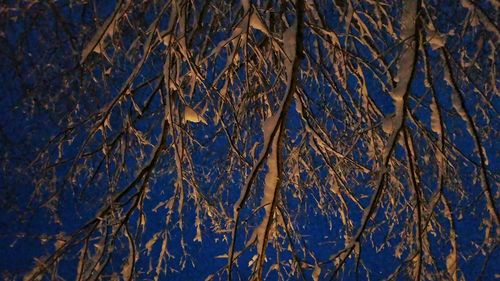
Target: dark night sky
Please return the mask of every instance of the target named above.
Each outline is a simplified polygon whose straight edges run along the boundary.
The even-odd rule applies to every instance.
[[[1,12],[6,18],[0,20],[0,99],[0,143],[0,189],[2,193],[0,204],[0,274],[21,276],[34,265],[34,258],[49,254],[54,250],[54,241],[44,239],[60,233],[72,233],[94,216],[102,204],[103,190],[98,188],[82,192],[81,201],[60,178],[55,186],[64,186],[57,205],[61,223],[57,224],[47,209],[37,205],[38,200],[31,198],[34,185],[32,180],[40,174],[39,166],[31,166],[33,158],[53,136],[68,124],[68,117],[82,116],[106,104],[118,91],[132,66],[124,61],[105,86],[80,91],[82,86],[91,85],[92,81],[65,83],[67,79],[73,79],[81,74],[86,75],[78,65],[83,44],[92,36],[93,30],[81,26],[94,26],[91,10],[83,10],[78,4],[71,10],[59,1],[61,16],[68,24],[69,31],[51,14],[49,5],[36,4],[24,12]],[[177,258],[170,265],[180,271],[167,273],[161,277],[170,280],[201,280],[225,266],[228,260],[214,257],[228,253],[228,242],[222,236],[213,232],[208,224],[202,226],[203,243],[193,241],[196,234],[195,221],[195,208],[188,202],[183,219],[186,229],[182,233],[175,224],[179,216],[174,213],[169,247],[171,254]],[[334,218],[332,226],[311,205],[319,194],[311,187],[309,201],[301,202],[288,195],[288,208],[295,209],[301,205],[304,212],[295,219],[304,239],[319,260],[324,260],[344,246],[340,217]],[[458,211],[454,215],[463,214],[464,219],[456,221],[459,245],[466,255],[475,250],[470,241],[482,241],[484,234],[481,224],[486,215],[485,207],[471,212],[470,203],[483,204],[479,184],[474,182],[472,166],[460,165],[458,169],[470,198],[480,199],[460,200],[454,192],[445,191]],[[226,160],[229,143],[213,124],[192,123],[191,132],[206,148],[193,151],[193,159],[199,166],[199,171],[207,171]],[[362,248],[362,261],[370,267],[372,280],[380,280],[392,272],[401,262],[392,255],[399,238],[394,236],[392,244],[377,252],[370,246]],[[154,178],[145,209],[149,210],[173,194],[174,175],[166,173]],[[484,145],[488,153],[492,182],[498,194],[498,177],[499,171],[497,132],[499,127],[499,118],[495,114],[490,124],[494,129]],[[474,155],[471,138],[466,133],[461,119],[450,113],[448,131],[456,133],[452,140],[468,155]],[[148,212],[146,229],[140,241],[143,246],[153,234],[165,228],[166,209],[160,207],[157,212]],[[377,87],[372,76],[366,73],[368,88],[385,115],[394,110],[390,97]],[[460,269],[468,281],[479,274],[485,258],[481,256],[470,260],[460,259]],[[73,260],[61,262],[59,274],[69,280],[74,279],[78,246],[71,250]],[[237,199],[244,180],[236,177],[225,196],[231,201],[225,208],[232,214],[232,205]],[[290,136],[297,136],[302,124],[296,110],[291,110],[286,123]],[[500,253],[496,248],[485,271],[484,280],[491,280],[500,273],[494,265],[500,261]],[[426,103],[430,100],[423,83],[413,83],[411,91],[416,99],[409,102],[412,108],[421,97]],[[141,73],[143,81],[162,70],[163,60],[151,60]],[[158,117],[161,113],[159,105],[152,117],[137,125],[142,130],[154,125],[153,135],[159,135]],[[246,265],[255,253],[255,249],[246,253],[239,259],[237,272],[246,277],[252,269]],[[439,102],[451,113],[452,108],[445,82],[441,81],[436,84],[440,91]],[[201,189],[207,193],[213,192],[224,179],[224,174],[215,174],[213,182],[201,182]],[[77,155],[78,147],[85,139],[80,133],[71,144],[64,149],[65,156]],[[446,256],[450,248],[431,237],[432,251],[436,256]],[[323,88],[305,80],[300,80],[309,96],[318,97]],[[99,18],[104,18],[114,10],[114,4],[98,2]],[[182,259],[181,240],[187,244],[189,256],[183,271],[177,262]],[[207,79],[213,79],[224,65],[225,58],[216,61]],[[148,270],[151,259],[141,256],[137,269],[143,272]],[[151,86],[137,93],[136,103],[146,102]],[[456,13],[454,1],[443,1],[442,12]],[[388,230],[382,227],[374,232],[373,240],[381,242]],[[250,130],[254,142],[263,140],[262,132],[255,126]],[[160,239],[151,252],[153,269],[160,250]],[[120,240],[116,257],[126,256],[127,244]],[[106,67],[96,62],[93,74],[99,78]],[[466,89],[468,106],[481,102]],[[160,160],[159,165],[167,166],[173,159],[173,154],[167,154]],[[55,175],[63,177],[70,165],[62,165],[56,169]],[[277,260],[270,244],[268,248],[268,266]],[[496,112],[500,109],[499,97],[494,95],[490,101]],[[426,109],[415,113],[424,120],[431,122]],[[216,43],[229,35],[220,31],[212,40]],[[352,219],[359,223],[362,213],[358,210],[350,214]],[[356,275],[349,271],[340,277],[346,280],[355,280]],[[245,238],[241,234],[236,248],[243,249]],[[191,102],[195,104],[204,98],[197,92]],[[323,113],[319,102],[312,109],[319,114]],[[405,218],[400,218],[399,228],[412,216],[407,214]],[[383,206],[374,218],[383,220]],[[353,89],[358,86],[352,77],[348,82]],[[56,160],[58,150],[52,150],[50,159]],[[122,38],[127,46],[134,36]],[[114,262],[114,270],[120,272],[120,263]],[[121,120],[112,118],[111,125],[120,124]],[[331,20],[338,16],[338,12],[331,10]],[[90,56],[93,63],[99,59],[95,53]],[[18,20],[8,19],[7,15],[18,15]],[[362,198],[361,203],[366,206],[370,198]],[[152,104],[160,104],[160,97],[155,97]],[[79,112],[74,111],[77,102],[82,106]],[[438,27],[445,29],[451,25],[447,22]],[[3,6],[12,6],[15,1],[7,1]],[[146,21],[151,21],[152,14],[145,14]],[[127,159],[131,166],[138,164],[132,159]],[[312,34],[306,32],[306,40],[311,40]],[[366,279],[362,270],[358,280]],[[333,101],[324,101],[326,106],[332,106]],[[144,28],[147,23],[138,23],[137,27]],[[348,202],[349,207],[356,210],[354,203]],[[291,259],[290,254],[284,254],[283,259]],[[479,126],[484,125],[484,120],[478,119]],[[131,216],[135,224],[138,214]],[[273,272],[268,279],[277,279]],[[161,24],[168,24],[167,16]],[[396,154],[403,154],[402,150],[396,150]],[[248,210],[242,217],[250,216]],[[128,179],[122,179],[122,187]],[[303,61],[302,68],[309,66]],[[21,9],[28,9],[25,3]],[[351,259],[349,265],[355,265]]]

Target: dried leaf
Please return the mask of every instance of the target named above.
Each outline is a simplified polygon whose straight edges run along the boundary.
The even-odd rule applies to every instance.
[[[208,124],[204,117],[198,113],[188,106],[185,107],[184,116],[184,121],[187,121],[195,123],[201,122],[206,125],[208,125]]]
[[[312,274],[312,278],[314,281],[318,281],[321,273],[321,267],[317,264],[315,264],[313,273]]]

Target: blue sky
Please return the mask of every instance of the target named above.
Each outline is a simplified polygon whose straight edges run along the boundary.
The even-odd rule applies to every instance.
[[[165,145],[145,186],[149,191],[143,202],[146,218],[145,227],[140,227],[140,210],[133,212],[128,224],[141,253],[136,265],[137,279],[151,278],[165,236],[171,257],[165,261],[170,268],[161,280],[202,280],[224,267],[231,237],[229,225],[221,218],[230,217],[249,169],[234,153],[231,140],[247,162],[255,161],[263,146],[262,122],[274,112],[286,89],[280,75],[284,58],[258,29],[251,30],[248,46],[237,46],[234,40],[198,67],[203,70],[205,86],[200,84],[189,94],[192,72],[179,46],[156,45],[132,84],[132,91],[110,112],[109,126],[94,130],[106,106],[119,95],[123,84],[141,58],[147,31],[162,5],[136,3],[107,41],[106,56],[93,51],[83,65],[79,65],[82,50],[116,7],[115,3],[94,1],[84,5],[62,1],[51,5],[44,3],[15,5],[11,0],[1,25],[0,104],[5,110],[0,113],[0,149],[2,160],[0,178],[2,214],[0,218],[0,274],[17,279],[34,266],[34,259],[53,253],[58,238],[65,239],[94,217],[108,199],[131,183],[140,167],[152,159],[155,147],[159,146],[166,100],[170,94],[179,113],[188,106],[199,112],[208,107],[205,116],[208,124],[180,121],[174,134],[181,134],[190,160],[182,162],[186,175],[183,181],[184,202],[181,221],[177,207],[181,203],[176,184],[177,176],[173,133],[165,137]],[[281,201],[295,231],[294,243],[307,246],[299,251],[301,259],[310,264],[321,263],[322,278],[334,265],[323,262],[345,246],[345,226],[340,213],[346,208],[353,223],[351,232],[358,228],[363,213],[345,191],[342,198],[331,191],[332,175],[317,140],[305,127],[323,128],[337,148],[346,151],[352,145],[351,158],[372,169],[381,155],[380,146],[374,158],[368,155],[369,132],[373,131],[385,142],[388,136],[381,131],[382,117],[363,108],[362,74],[369,97],[387,117],[394,109],[390,95],[394,82],[385,80],[383,88],[368,66],[384,79],[383,66],[372,55],[354,18],[350,34],[346,34],[346,19],[332,2],[317,6],[325,25],[340,37],[336,51],[342,49],[357,58],[337,54],[323,40],[318,48],[314,45],[320,34],[309,25],[304,32],[306,59],[302,59],[298,85],[314,121],[307,125],[297,110],[297,98],[292,99],[287,116]],[[452,89],[444,81],[444,65],[439,52],[428,47],[432,75],[445,126],[450,163],[443,193],[449,200],[458,235],[460,275],[468,280],[479,276],[486,258],[480,253],[488,216],[478,177],[479,158],[465,124],[451,104]],[[459,62],[464,51],[469,59],[478,49],[477,68],[470,68],[468,80],[454,66],[466,107],[474,117],[488,156],[488,175],[494,194],[498,192],[498,111],[500,103],[490,84],[498,85],[498,77],[487,78],[498,66],[490,33],[482,26],[468,26],[465,19],[475,16],[453,1],[429,1],[426,13],[432,13],[437,30],[444,36],[453,61]],[[406,152],[401,144],[395,150],[394,163],[378,208],[369,227],[373,234],[362,237],[360,272],[355,272],[356,260],[351,257],[337,279],[366,280],[366,266],[373,281],[387,278],[412,252],[404,249],[401,258],[394,257],[397,246],[411,230],[414,210],[409,180],[405,168]],[[425,132],[408,119],[406,124],[419,154],[415,163],[419,167],[424,196],[429,199],[436,187],[435,150],[428,137],[436,142],[437,136],[430,129],[432,93],[424,85],[423,62],[420,54],[408,102],[413,114],[426,128]],[[229,37],[243,15],[238,4],[222,3],[207,4],[207,15],[200,24],[200,32],[188,44],[194,60],[205,41],[209,41],[207,54]],[[386,17],[377,14],[372,5],[364,3],[354,6],[359,18],[368,21],[370,16],[383,21],[384,29],[373,31],[373,46],[380,50],[393,75],[398,71],[394,61],[402,48],[386,27]],[[264,164],[252,187],[251,200],[242,212],[242,225],[238,233],[237,251],[241,251],[265,212],[258,208],[267,169]],[[438,258],[437,269],[427,265],[431,272],[446,271],[446,257],[450,250],[448,221],[443,215],[443,206],[439,203],[433,229],[427,233],[431,253]],[[329,163],[338,166],[361,206],[366,207],[373,192],[372,184],[376,169],[364,174],[332,155],[328,155]],[[284,228],[279,228],[279,238],[268,245],[265,274],[277,260],[293,260]],[[257,54],[249,45],[264,42],[258,49],[268,61],[232,66],[218,83],[213,82],[225,67],[232,51],[237,48],[240,58]],[[103,273],[109,278],[112,272],[120,273],[128,252],[127,236],[120,230],[111,261]],[[168,49],[175,49],[171,56],[178,61],[178,84],[168,92],[161,79]],[[58,274],[67,279],[74,279],[81,243],[76,243],[60,263]],[[251,273],[249,262],[257,251],[252,247],[238,259],[234,275],[246,280]],[[489,246],[492,253],[484,269],[483,280],[493,280],[499,272],[494,265],[500,258],[497,246]],[[273,28],[277,38],[294,19],[293,7],[287,4],[284,15]],[[123,213],[131,207],[143,184],[141,180],[121,199]],[[282,7],[275,2],[267,11],[259,1],[251,2],[264,19],[277,15]],[[158,24],[159,32],[166,30],[173,12],[169,8]],[[197,215],[202,217],[202,242],[195,241]],[[399,15],[400,2],[383,10],[396,19]],[[477,5],[488,15],[493,14],[490,2],[480,1]],[[224,215],[212,220],[208,204]],[[145,245],[154,237],[158,237],[149,255]],[[225,18],[213,16],[218,7],[228,12]],[[322,74],[312,75],[310,69],[319,69],[315,63],[323,67]],[[98,243],[99,231],[94,231],[90,244]],[[352,111],[362,112],[356,119],[346,117]],[[278,279],[278,273],[271,270],[268,280]],[[310,23],[316,22],[309,9],[306,18]],[[300,166],[297,184],[292,170]],[[309,281],[313,272],[311,267],[304,270]],[[219,95],[227,81],[227,97]],[[346,71],[347,80],[343,81],[337,71]],[[360,141],[351,143],[357,134],[361,134]],[[216,120],[217,114],[222,114],[224,123]],[[139,134],[144,135],[148,144],[142,143]],[[183,29],[177,21],[175,33]],[[284,266],[279,271],[284,274],[290,267]],[[201,9],[194,9],[190,16],[197,15]],[[397,279],[410,278],[403,272]],[[490,41],[479,47],[478,40]],[[127,167],[117,176],[120,165]],[[214,31],[207,28],[211,18]],[[399,32],[398,19],[393,29]],[[497,224],[489,234],[499,230]],[[99,228],[110,231],[112,226]],[[474,91],[474,86],[485,92]],[[454,145],[463,155],[453,150]]]

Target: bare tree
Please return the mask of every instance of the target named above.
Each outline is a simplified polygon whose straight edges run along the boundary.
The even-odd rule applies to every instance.
[[[4,263],[4,278],[100,280],[160,279],[195,268],[205,280],[262,279],[372,279],[455,280],[497,277],[499,229],[498,104],[497,46],[499,41],[498,0],[407,0],[403,1],[359,0],[232,1],[214,0],[89,1],[85,0],[47,1],[17,0],[0,4],[0,51],[3,96],[0,129],[2,164],[3,245],[15,249],[33,240],[40,244],[25,257],[36,256],[34,264],[24,264],[19,271]],[[203,260],[192,258],[192,249],[203,246]],[[213,264],[209,271],[199,269],[208,261]]]

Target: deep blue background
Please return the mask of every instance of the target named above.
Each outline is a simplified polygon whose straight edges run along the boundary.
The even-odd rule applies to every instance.
[[[70,8],[65,2],[56,4],[61,14],[59,19],[47,3],[29,5],[25,3],[16,11],[3,11],[0,65],[0,106],[4,109],[0,114],[1,168],[0,177],[1,198],[0,233],[0,270],[7,280],[11,276],[21,276],[34,265],[33,258],[45,255],[54,250],[52,237],[58,233],[71,233],[93,216],[101,204],[102,190],[89,190],[83,193],[85,200],[78,201],[68,189],[60,194],[58,208],[61,224],[55,223],[51,214],[32,199],[33,179],[40,171],[38,166],[30,166],[34,157],[52,137],[68,125],[67,116],[81,116],[107,103],[119,89],[133,65],[124,63],[106,86],[81,90],[93,82],[84,79],[66,84],[64,79],[75,79],[73,73],[84,71],[78,64],[81,49],[95,31],[82,26],[94,26],[92,8],[76,5]],[[194,211],[190,203],[184,213],[185,231],[181,233],[177,228],[173,228],[169,249],[177,259],[170,261],[171,266],[179,270],[178,259],[182,256],[181,235],[188,246],[190,256],[185,269],[161,276],[170,280],[200,280],[226,265],[226,259],[214,259],[215,256],[227,253],[228,243],[210,230],[209,225],[203,225],[203,243],[195,242]],[[335,218],[331,227],[323,216],[310,206],[319,194],[311,188],[309,202],[301,203],[291,197],[287,197],[290,209],[302,207],[304,212],[296,220],[305,241],[312,248],[318,260],[324,260],[344,246],[340,218]],[[455,217],[462,213],[466,219],[457,221],[459,247],[467,254],[475,251],[470,241],[481,241],[484,234],[480,230],[482,219],[486,216],[481,197],[477,200],[459,201],[453,192],[447,193],[457,211]],[[195,152],[193,157],[202,169],[211,169],[215,163],[224,163],[228,149],[228,142],[222,135],[215,136],[214,127],[205,127],[200,123],[192,125],[197,138],[209,148]],[[387,276],[401,261],[393,257],[394,248],[400,238],[396,236],[391,244],[378,253],[370,247],[362,247],[362,259],[372,270],[372,280],[378,280]],[[152,208],[171,195],[174,176],[167,175],[156,178],[149,196],[154,200],[146,201],[145,208]],[[488,152],[492,182],[496,184],[499,173],[497,131],[499,118],[495,115],[491,124],[494,132],[484,144]],[[448,130],[458,133],[454,140],[466,155],[473,155],[472,142],[466,134],[460,119],[449,112]],[[155,233],[164,227],[165,210],[161,207],[158,212],[149,213],[143,244]],[[460,164],[458,168],[471,199],[481,194],[478,184],[473,182],[473,168]],[[470,260],[461,259],[460,268],[468,281],[480,273],[484,258],[480,256]],[[393,110],[390,97],[381,91],[372,90],[374,99],[386,115]],[[236,200],[244,180],[237,178],[229,188],[234,191],[223,194],[231,200],[225,208],[232,214],[231,204]],[[500,257],[499,251],[495,250],[487,267],[484,280],[492,279],[499,271],[495,266]],[[290,110],[287,126],[292,136],[301,127],[300,119],[294,110]],[[62,263],[58,274],[72,280],[76,264],[74,260]],[[98,17],[103,19],[113,11],[115,3],[98,1],[97,5]],[[243,279],[251,272],[246,264],[256,251],[252,250],[241,257],[238,263]],[[143,73],[143,79],[161,71],[163,60],[149,62]],[[138,125],[144,130],[151,125],[158,136],[158,112]],[[76,135],[74,143],[65,150],[66,156],[75,155],[79,144],[83,143],[83,135]],[[438,85],[443,91],[439,101],[448,111],[453,111],[443,82]],[[436,241],[432,245],[432,251],[436,256],[447,255],[449,247]],[[457,8],[455,1],[443,1],[441,13],[455,13]],[[202,189],[209,194],[225,179],[222,173],[213,184],[203,184]],[[414,83],[412,93],[417,101],[426,92],[422,84]],[[322,89],[306,81],[301,81],[314,98]],[[257,120],[252,129],[254,141],[263,141]],[[146,101],[150,88],[136,94],[138,104]],[[147,27],[155,13],[146,11],[145,22],[137,24],[142,28]],[[358,221],[362,214],[350,202],[352,220]],[[385,227],[374,232],[373,239],[380,242],[385,236]],[[149,258],[141,257],[138,271],[148,270]],[[325,8],[324,12],[332,21],[339,16],[338,11]],[[268,250],[268,266],[276,259],[270,243]],[[213,76],[223,67],[225,61],[221,58],[214,66]],[[100,76],[107,67],[99,65],[93,69],[95,76]],[[152,251],[154,268],[159,249],[160,239]],[[340,275],[345,279],[354,279],[356,275],[350,270]],[[218,42],[230,34],[221,32],[211,40]],[[428,110],[416,111],[417,116],[428,120]],[[493,96],[491,102],[497,111],[500,107],[498,96]],[[62,165],[54,173],[60,176],[64,174],[68,167]],[[467,95],[467,102],[472,105],[478,102],[474,95]],[[170,152],[159,163],[174,161]],[[319,115],[322,110],[320,102],[312,106]],[[119,252],[117,256],[126,254],[126,244],[122,244]],[[245,240],[241,234],[237,249],[242,249]],[[445,22],[440,27],[444,31],[454,23]],[[366,83],[369,89],[377,88],[369,78]],[[478,212],[469,212],[471,204],[476,204]],[[411,215],[406,214],[399,225],[400,228]],[[129,44],[133,35],[121,38]],[[76,103],[81,103],[81,111],[75,112]],[[7,1],[6,7],[14,7],[14,1]],[[195,104],[202,98],[198,95],[191,101]],[[153,98],[153,104],[160,104],[159,97]],[[465,10],[453,16],[465,16]],[[381,219],[382,206],[376,218]],[[360,201],[366,206],[368,197]],[[132,168],[137,163],[129,159]],[[306,41],[312,35],[306,32]],[[270,275],[269,279],[275,279],[277,275]],[[162,26],[168,23],[166,16]],[[348,269],[354,264],[351,259]],[[359,278],[365,279],[362,271]],[[307,261],[314,262],[309,255]],[[173,222],[178,219],[174,213]],[[83,38],[76,34],[86,34]],[[75,258],[78,249],[74,248]],[[412,100],[410,106],[416,105]]]

